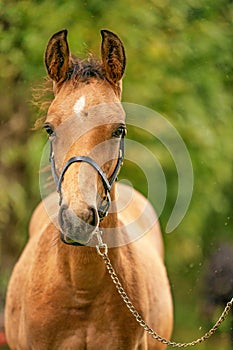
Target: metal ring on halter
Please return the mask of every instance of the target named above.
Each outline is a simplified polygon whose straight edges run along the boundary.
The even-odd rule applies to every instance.
[[[103,243],[102,236],[102,231],[101,231],[97,229],[95,233],[98,241],[98,244],[96,246],[97,251],[100,256],[102,256],[107,255],[108,251],[108,248],[106,243]],[[104,249],[102,253],[100,249]]]

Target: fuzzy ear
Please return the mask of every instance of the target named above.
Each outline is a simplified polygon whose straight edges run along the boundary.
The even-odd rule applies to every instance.
[[[67,40],[67,30],[63,30],[54,34],[50,39],[47,46],[45,54],[45,63],[49,77],[57,84],[62,82],[66,80],[69,69],[69,56],[70,58],[69,48]]]
[[[105,70],[107,79],[111,82],[115,84],[120,81],[124,73],[126,62],[125,52],[124,47],[121,41],[118,36],[111,32],[107,30],[101,30],[102,40],[101,52],[102,56],[102,63]]]

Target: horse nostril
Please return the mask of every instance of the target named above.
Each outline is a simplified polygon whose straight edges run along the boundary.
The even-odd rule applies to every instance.
[[[67,204],[63,204],[60,208],[61,213],[62,212],[67,210],[68,209],[68,205]]]
[[[90,225],[95,226],[97,226],[98,222],[98,215],[97,211],[94,207],[90,207],[89,209],[91,213],[90,218],[90,222],[89,220]]]
[[[68,206],[65,204],[61,206],[59,212],[58,219],[60,227],[63,227],[64,223],[64,215],[67,210],[68,210]]]

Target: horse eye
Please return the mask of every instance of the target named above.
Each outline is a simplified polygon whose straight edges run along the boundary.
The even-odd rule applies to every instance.
[[[44,127],[44,128],[49,136],[50,136],[54,135],[54,131],[52,127],[50,125],[46,124]]]
[[[116,131],[114,131],[112,135],[114,136],[112,137],[122,137],[120,136],[124,137],[126,134],[126,130],[125,126],[121,126],[119,127],[118,127]]]

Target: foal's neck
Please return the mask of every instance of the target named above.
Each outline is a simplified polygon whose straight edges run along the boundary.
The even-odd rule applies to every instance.
[[[104,276],[106,272],[106,267],[98,253],[95,247],[77,247],[66,245],[60,241],[57,248],[57,263],[59,267],[59,272],[62,272],[70,282],[73,285],[79,285],[82,289],[86,289],[91,288],[96,284],[100,283]],[[111,212],[100,224],[100,230],[108,227],[115,228],[117,232],[117,220],[118,222],[116,207],[114,203],[115,197],[115,188],[113,187],[111,194],[112,203],[111,206]],[[117,253],[115,249],[111,249],[110,254],[115,261],[117,257]]]

